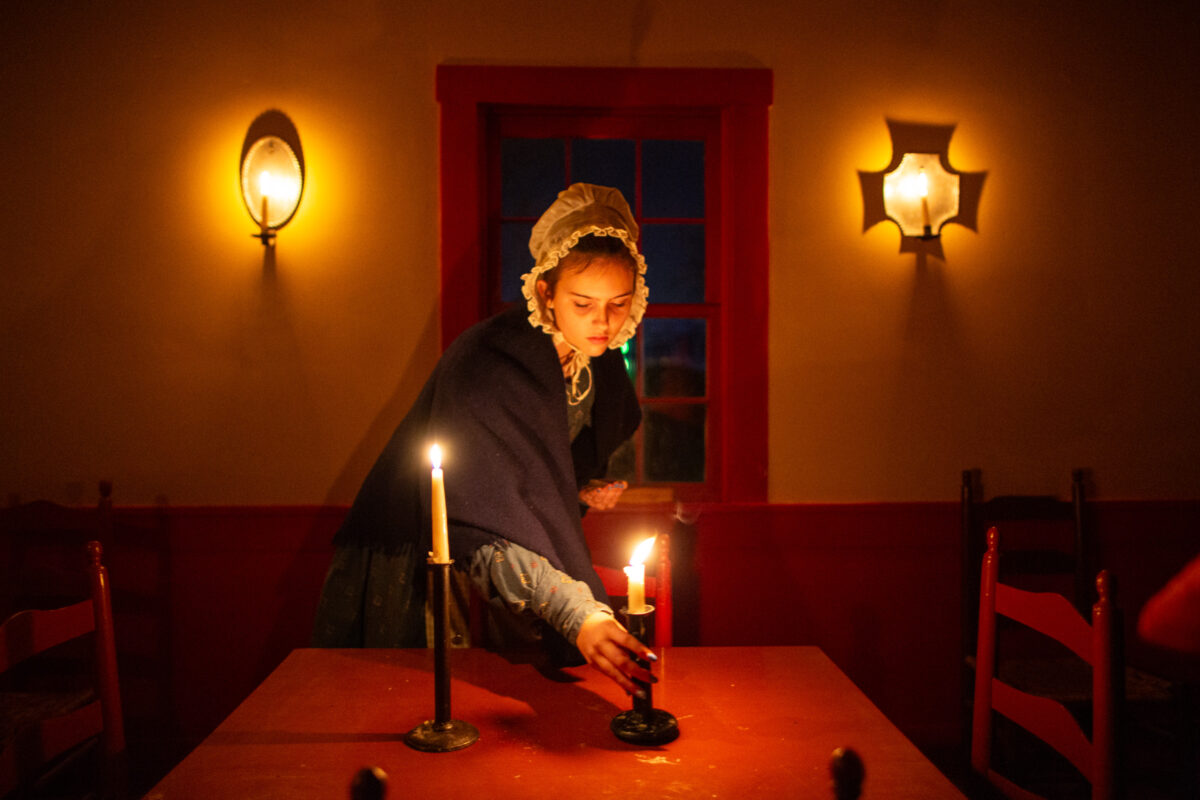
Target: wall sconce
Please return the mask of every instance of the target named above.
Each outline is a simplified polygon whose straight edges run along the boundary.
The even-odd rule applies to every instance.
[[[952,221],[975,231],[979,198],[986,173],[963,173],[950,167],[947,153],[954,126],[937,126],[886,120],[893,143],[893,156],[890,164],[879,172],[859,172],[864,207],[863,232],[877,223],[889,219],[896,223],[901,232],[900,252],[931,253],[943,259],[940,238],[942,226]]]
[[[279,111],[272,110],[263,113],[251,124],[243,144],[239,172],[241,192],[247,211],[259,228],[259,232],[251,235],[260,240],[265,247],[273,248],[277,230],[287,224],[296,213],[303,191],[305,173],[303,153],[295,126],[287,116]]]

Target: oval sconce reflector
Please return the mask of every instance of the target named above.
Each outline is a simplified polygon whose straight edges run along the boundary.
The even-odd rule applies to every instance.
[[[287,224],[296,213],[303,193],[305,174],[304,158],[296,128],[289,118],[281,112],[272,110],[263,113],[251,124],[243,144],[239,170],[242,198],[248,212],[256,224],[263,229],[276,230]]]

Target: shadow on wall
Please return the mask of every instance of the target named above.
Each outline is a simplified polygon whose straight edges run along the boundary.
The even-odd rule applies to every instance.
[[[357,444],[328,491],[321,510],[314,516],[278,581],[276,596],[303,597],[303,603],[286,605],[272,622],[259,673],[266,675],[292,648],[307,646],[311,623],[324,576],[332,551],[331,541],[344,515],[344,498],[355,496],[363,479],[428,378],[428,370],[414,358],[397,383],[391,395]],[[437,352],[438,344],[437,312],[432,309],[423,327],[414,353]]]
[[[340,471],[326,494],[325,505],[345,503],[342,498],[355,496],[361,483],[388,441],[395,428],[408,412],[432,371],[422,360],[414,358],[400,378],[393,392],[355,447],[351,455]],[[440,353],[437,311],[433,308],[427,318],[413,353]]]
[[[891,418],[885,429],[880,470],[901,462],[917,465],[919,469],[936,471],[939,467],[933,462],[946,448],[945,443],[914,434],[913,420],[924,418],[954,420],[961,418],[954,408],[973,401],[975,393],[971,362],[962,338],[962,328],[945,271],[947,267],[940,236],[928,239],[901,235],[900,253],[913,253],[914,263],[912,294],[903,331],[898,331],[902,348],[890,404]],[[864,230],[888,218],[883,203],[883,176],[897,166],[905,153],[937,153],[944,167],[958,176],[960,183],[958,214],[949,220],[976,232],[979,202],[987,172],[961,172],[952,168],[947,155],[954,126],[903,122],[886,120],[893,146],[891,164],[876,173],[859,172],[863,192]],[[968,430],[944,430],[944,435],[969,447],[974,431]],[[920,426],[921,430],[938,429],[934,426]]]

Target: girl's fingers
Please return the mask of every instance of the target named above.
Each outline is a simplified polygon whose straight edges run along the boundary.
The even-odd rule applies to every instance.
[[[657,682],[657,678],[646,669],[637,664],[633,659],[629,657],[628,645],[624,643],[613,642],[611,648],[606,650],[604,655],[608,662],[620,673],[623,678],[639,681],[650,684]],[[637,647],[636,652],[640,653],[644,651],[644,647],[632,637],[627,635],[628,639]]]
[[[604,674],[615,682],[628,694],[632,694],[638,689],[630,678],[612,662],[607,659],[599,659],[594,663],[601,671]]]
[[[650,671],[640,666],[633,658],[638,658],[652,661],[657,660],[653,652],[625,630],[616,620],[607,615],[597,615],[601,618],[595,621],[592,617],[585,623],[587,643],[581,643],[581,649],[590,664],[619,685],[626,693],[633,694],[640,690],[634,680],[649,685],[658,681]]]

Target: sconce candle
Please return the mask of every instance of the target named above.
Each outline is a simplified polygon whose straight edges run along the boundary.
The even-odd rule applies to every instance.
[[[922,169],[919,178],[919,187],[923,220],[923,226],[925,231],[925,235],[929,235],[931,227],[928,201],[929,189],[929,182],[928,177]]]
[[[639,543],[632,554],[629,566],[624,567],[624,571],[627,577],[627,585],[628,609],[630,614],[637,614],[646,612],[645,593],[645,569],[644,564],[656,540],[655,535]]]
[[[260,174],[259,183],[259,190],[261,194],[261,205],[260,226],[263,231],[269,230],[269,202],[271,177],[269,172],[265,171]]]
[[[430,456],[432,464],[432,490],[431,494],[432,516],[432,552],[430,557],[433,563],[450,563],[448,544],[448,529],[444,481],[444,475],[441,466],[442,453],[439,445],[435,444],[430,448]]]

